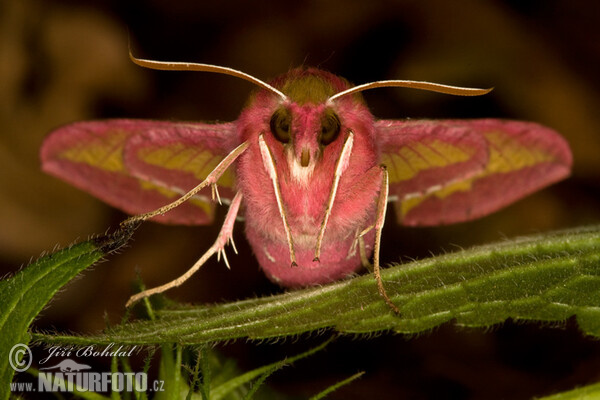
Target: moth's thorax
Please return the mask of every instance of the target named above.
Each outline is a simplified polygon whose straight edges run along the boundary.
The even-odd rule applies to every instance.
[[[291,70],[287,73],[279,76],[271,81],[270,84],[282,91],[286,95],[290,101],[300,105],[309,104],[307,103],[317,104],[326,102],[329,97],[344,90],[348,89],[351,85],[347,80],[326,71],[313,68],[306,68],[300,67]]]
[[[286,96],[289,102],[301,105],[310,103],[315,104],[325,103],[330,97],[347,89],[353,86],[348,80],[326,71],[314,68],[299,67],[291,70],[269,81],[270,85],[279,90]],[[282,102],[281,98],[270,91],[261,89],[254,92],[246,103],[246,107],[260,106],[270,102]],[[351,95],[343,97],[339,102],[354,102],[364,104],[364,99],[360,93],[356,93]]]

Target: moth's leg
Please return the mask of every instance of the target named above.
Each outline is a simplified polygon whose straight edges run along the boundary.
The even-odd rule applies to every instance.
[[[377,284],[379,293],[383,298],[388,306],[399,315],[401,313],[399,308],[391,301],[385,290],[381,276],[380,269],[380,256],[381,236],[382,230],[385,220],[387,205],[389,190],[389,182],[388,173],[386,167],[382,165],[381,167],[382,175],[381,187],[377,205],[376,218],[374,227],[375,231],[374,253],[373,260],[373,271]]]
[[[356,249],[358,248],[361,261],[361,265],[366,268],[369,272],[373,272],[373,267],[366,255],[366,248],[364,239],[364,235],[374,228],[374,225],[370,225],[370,226],[361,231],[357,229],[354,240],[349,250],[347,258],[353,257],[356,253]]]
[[[130,297],[126,304],[127,307],[142,299],[150,296],[154,294],[161,293],[171,288],[180,286],[196,272],[213,254],[218,253],[218,255],[223,254],[228,269],[229,265],[225,256],[224,248],[228,242],[233,243],[232,235],[235,219],[238,213],[242,197],[241,192],[237,192],[232,201],[219,234],[215,242],[199,260],[185,273],[176,279],[161,286],[143,291]]]
[[[336,167],[328,201],[325,212],[324,218],[322,222],[316,244],[314,261],[319,261],[322,243],[328,221],[330,217],[333,204],[335,200],[336,194],[339,186],[339,182],[342,174],[348,166],[353,144],[353,135],[352,131],[349,131],[344,143],[342,150],[336,164]]]
[[[293,240],[290,227],[287,220],[287,216],[285,211],[278,179],[274,160],[270,150],[267,145],[262,134],[260,134],[258,139],[263,165],[269,176],[272,182],[277,203],[279,212],[283,223],[290,254],[291,266],[297,266]]]
[[[373,273],[373,264],[371,264],[366,254],[366,248],[364,238],[361,236],[358,241],[359,241],[359,254],[361,259],[361,263],[364,268],[366,268],[369,272]]]
[[[208,185],[212,185],[213,201],[214,199],[215,193],[220,203],[220,199],[216,187],[217,182],[230,165],[246,150],[249,145],[249,142],[244,142],[229,153],[213,170],[205,179],[205,180],[175,201],[160,208],[154,211],[130,217],[121,223],[121,225],[128,225],[140,221],[144,221],[156,216],[164,214],[182,204]]]
[[[349,249],[346,258],[347,256],[347,259],[351,258],[355,256],[358,245],[359,237],[360,233],[360,229],[357,229],[355,233],[354,239]]]

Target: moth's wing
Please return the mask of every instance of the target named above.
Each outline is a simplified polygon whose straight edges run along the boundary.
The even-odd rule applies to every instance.
[[[182,194],[187,192],[196,186],[206,178],[226,155],[230,153],[238,145],[235,127],[235,123],[217,124],[177,123],[169,125],[166,129],[157,128],[148,130],[129,139],[124,147],[124,162],[128,169],[138,178],[164,188],[168,188]],[[234,195],[234,173],[230,167],[221,177],[218,181],[219,195],[222,200],[231,200]],[[198,193],[194,198],[208,202],[211,198],[211,188],[207,187]]]
[[[376,128],[382,151],[382,162],[388,166],[390,181],[390,197],[394,200],[399,223],[414,226],[430,226],[465,221],[489,214],[543,187],[569,176],[572,161],[572,157],[568,144],[557,132],[535,123],[488,119],[477,120],[409,121],[377,121]]]
[[[227,155],[236,145],[235,123],[212,124],[194,123],[180,123],[126,119],[120,120],[93,121],[74,123],[57,129],[46,138],[41,149],[42,170],[56,176],[124,211],[133,215],[155,210],[172,201],[202,181],[215,165]],[[193,225],[211,223],[215,206],[210,200],[210,187],[187,202],[162,216],[154,217],[156,222]],[[220,193],[225,199],[231,195],[234,183],[233,172],[228,170],[219,182],[223,187]]]

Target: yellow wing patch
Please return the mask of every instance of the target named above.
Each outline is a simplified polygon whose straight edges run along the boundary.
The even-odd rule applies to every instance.
[[[79,142],[74,146],[67,148],[56,156],[62,159],[77,163],[82,163],[109,172],[126,173],[127,171],[123,162],[123,152],[125,143],[130,135],[126,131],[116,130],[106,135],[94,137],[84,142]],[[184,149],[182,143],[167,148],[148,151],[144,158],[146,162],[166,168],[192,172],[201,179],[205,178],[219,162],[219,158],[206,151],[200,153],[193,149]],[[138,179],[141,188],[145,190],[155,190],[169,199],[178,197],[182,194],[150,182]],[[208,215],[212,215],[212,207],[210,203],[197,198],[193,198],[188,201],[199,207]],[[233,187],[233,175],[228,169],[219,182],[222,186]],[[166,166],[162,163],[167,160]]]
[[[127,132],[117,130],[101,137],[96,137],[85,142],[79,141],[76,146],[70,147],[59,153],[57,157],[73,162],[86,164],[110,172],[126,172],[123,162],[123,152],[124,144],[128,136]]]
[[[488,175],[494,173],[504,173],[517,170],[544,162],[548,162],[557,161],[551,155],[537,148],[529,148],[524,146],[515,139],[500,131],[484,132],[484,136],[490,144],[489,151],[489,160],[484,175]]]
[[[428,143],[414,143],[410,146],[404,146],[399,149],[397,153],[385,153],[382,157],[382,162],[388,166],[389,178],[391,183],[405,181],[414,178],[420,171],[433,168],[444,167],[453,164],[466,161],[475,154],[476,149],[465,146],[459,146],[438,140],[434,139]]]
[[[192,174],[200,180],[204,180],[209,174],[218,164],[222,160],[222,156],[217,156],[209,151],[205,150],[203,151],[193,148],[188,147],[181,143],[175,143],[168,146],[157,148],[143,148],[139,150],[137,156],[143,161],[151,165],[158,166],[167,169],[193,173]],[[230,188],[234,186],[234,176],[231,170],[227,169],[218,181],[219,185]]]
[[[483,134],[489,144],[489,159],[485,169],[476,175],[464,180],[459,180],[442,186],[438,189],[424,192],[422,196],[414,195],[400,200],[397,208],[401,213],[402,217],[406,216],[410,211],[432,196],[443,199],[455,193],[470,191],[474,182],[487,176],[500,173],[508,173],[545,162],[551,162],[556,161],[555,157],[539,148],[526,147],[517,140],[501,131],[491,131]],[[450,145],[448,151],[441,151],[445,154],[455,154],[454,162],[464,161],[469,157],[468,153],[459,153],[460,149]],[[448,146],[447,142],[442,145]]]

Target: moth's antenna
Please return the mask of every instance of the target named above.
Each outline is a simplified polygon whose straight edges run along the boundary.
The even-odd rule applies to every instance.
[[[330,103],[339,98],[350,94],[359,92],[370,89],[384,87],[400,87],[417,89],[454,95],[465,96],[477,96],[486,94],[493,90],[493,88],[485,89],[458,87],[422,81],[400,80],[385,80],[383,81],[377,81],[356,86],[338,93],[330,97],[327,101]]]
[[[253,83],[278,95],[285,101],[287,100],[287,96],[277,89],[263,81],[243,72],[231,68],[207,64],[179,62],[170,62],[142,59],[135,57],[130,48],[129,53],[130,59],[136,64],[143,67],[156,70],[189,71],[196,71],[220,73],[240,78]]]

